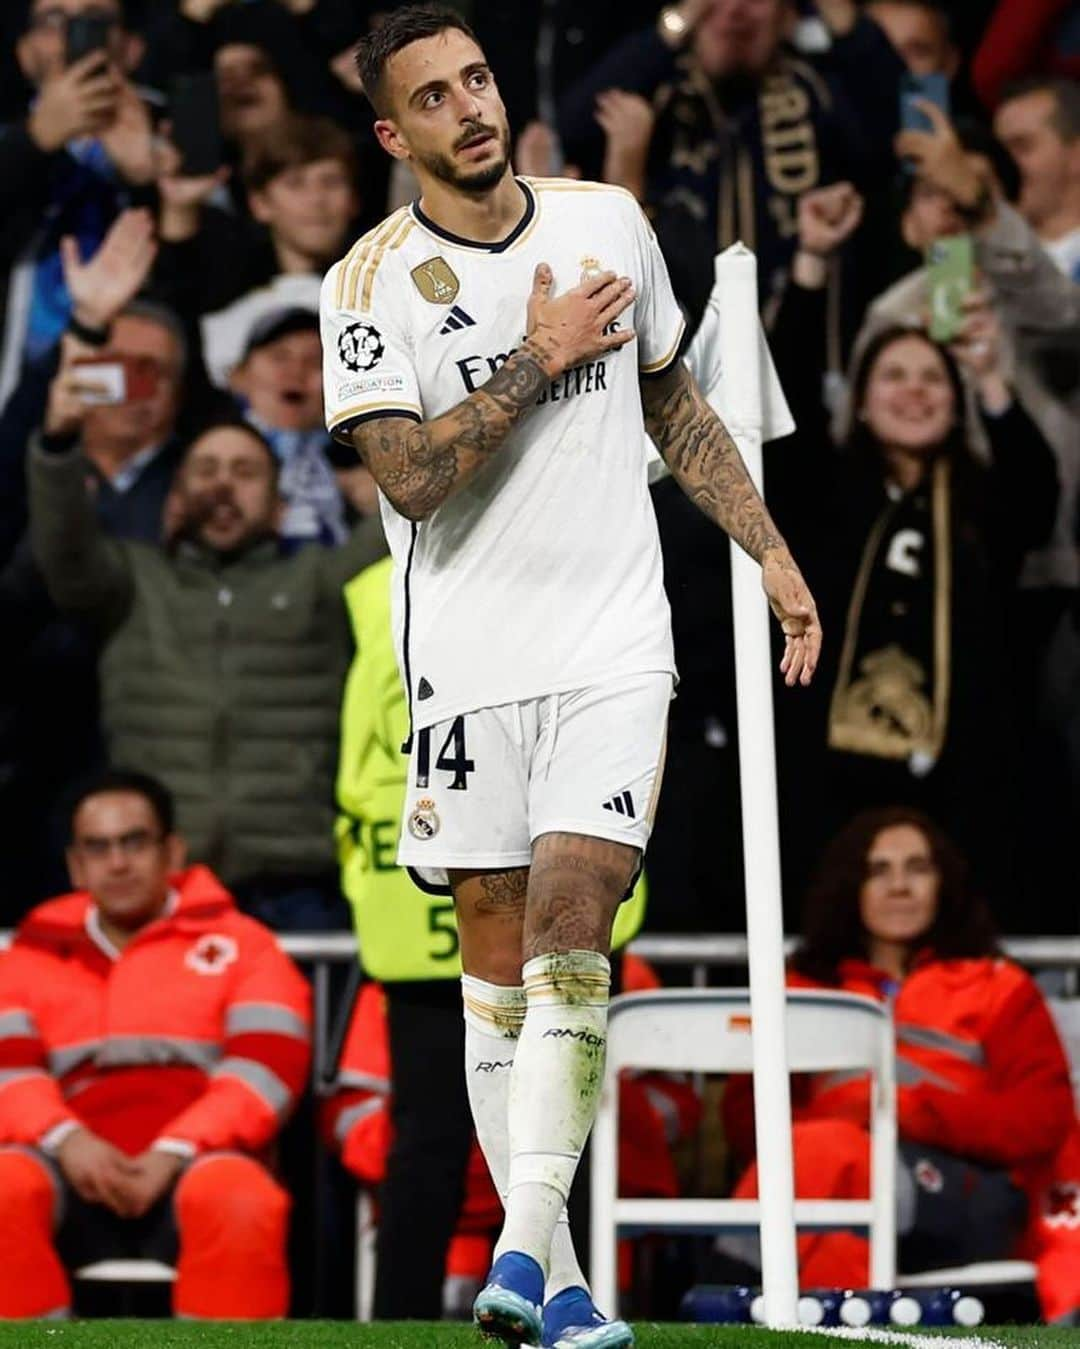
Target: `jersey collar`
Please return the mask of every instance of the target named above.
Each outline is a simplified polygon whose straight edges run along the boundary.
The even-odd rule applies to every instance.
[[[468,239],[445,229],[434,222],[423,212],[418,199],[413,202],[410,209],[415,220],[426,230],[440,239],[460,247],[484,253],[501,253],[506,251],[522,236],[534,219],[537,209],[537,201],[533,189],[522,179],[514,178],[525,197],[525,211],[512,230],[503,240],[491,243]]]

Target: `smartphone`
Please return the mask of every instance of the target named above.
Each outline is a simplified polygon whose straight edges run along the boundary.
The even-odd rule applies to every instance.
[[[94,51],[107,52],[109,36],[115,21],[107,17],[75,14],[68,18],[66,26],[66,63],[69,67]]]
[[[917,75],[907,72],[902,77],[900,83],[900,130],[932,131],[933,127],[926,113],[916,105],[916,100],[920,99],[936,104],[948,117],[950,113],[949,81],[946,75],[939,73]]]
[[[972,239],[970,235],[955,235],[941,238],[932,243],[927,250],[927,272],[930,316],[929,333],[933,340],[942,343],[952,342],[966,318],[962,304],[973,288],[974,266]]]
[[[223,152],[217,84],[213,71],[177,76],[171,85],[170,98],[171,140],[182,156],[181,173],[186,176],[202,176],[214,173],[223,163]]]
[[[76,359],[73,363],[78,369],[81,378],[100,387],[93,392],[82,394],[82,401],[92,406],[118,405],[145,400],[153,396],[157,389],[159,375],[157,363],[150,357],[118,357],[107,359],[91,356]]]

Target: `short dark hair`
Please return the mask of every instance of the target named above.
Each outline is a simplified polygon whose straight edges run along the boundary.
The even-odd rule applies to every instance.
[[[454,9],[440,4],[412,4],[396,10],[360,41],[356,51],[356,63],[366,95],[379,115],[385,115],[388,108],[384,85],[385,67],[392,56],[412,42],[435,36],[449,29],[456,29],[476,42],[475,34],[463,17]]]
[[[1038,93],[1049,93],[1055,105],[1051,120],[1062,139],[1070,142],[1080,137],[1080,82],[1064,77],[1030,76],[1011,82],[1005,86],[998,103],[998,107],[1016,99]]]
[[[866,864],[874,839],[886,828],[908,825],[922,832],[940,877],[938,908],[933,923],[920,942],[940,958],[965,958],[989,956],[997,952],[996,931],[988,908],[971,884],[966,859],[946,833],[922,811],[904,805],[866,810],[853,817],[827,845],[805,899],[801,942],[792,962],[797,970],[826,983],[838,983],[838,968],[843,959],[867,957],[867,936],[860,914],[860,891],[866,875]]]
[[[352,140],[346,131],[327,117],[292,115],[285,125],[259,137],[245,155],[242,169],[244,184],[249,192],[261,192],[274,178],[291,169],[304,166],[323,160],[336,160],[341,163],[354,187],[358,178],[356,153]]]
[[[115,766],[110,766],[81,781],[69,795],[69,842],[74,840],[75,820],[79,811],[88,800],[98,795],[121,793],[138,795],[151,806],[163,837],[172,834],[175,828],[175,809],[172,793],[157,779],[141,771]]]

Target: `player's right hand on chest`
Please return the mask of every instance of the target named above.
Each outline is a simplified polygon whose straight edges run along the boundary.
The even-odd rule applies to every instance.
[[[537,266],[527,310],[527,344],[552,378],[576,365],[622,347],[635,337],[634,329],[616,322],[635,300],[635,290],[630,279],[608,271],[589,278],[563,295],[553,296],[554,278],[550,267],[543,262]]]

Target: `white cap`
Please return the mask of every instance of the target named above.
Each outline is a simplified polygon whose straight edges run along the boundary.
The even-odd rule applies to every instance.
[[[972,1327],[979,1325],[983,1322],[985,1315],[985,1308],[982,1302],[974,1296],[967,1295],[959,1297],[954,1303],[952,1309],[954,1322],[959,1326]]]
[[[891,1322],[896,1325],[909,1326],[918,1324],[922,1316],[922,1308],[917,1300],[909,1296],[902,1296],[891,1303],[889,1313]]]
[[[797,1308],[797,1316],[799,1324],[805,1326],[818,1326],[823,1322],[825,1315],[825,1309],[823,1304],[818,1298],[811,1296],[803,1296],[798,1299]]]
[[[843,1324],[852,1327],[861,1328],[869,1324],[872,1314],[872,1309],[870,1304],[866,1299],[859,1296],[853,1295],[844,1298],[839,1309],[839,1318]]]

